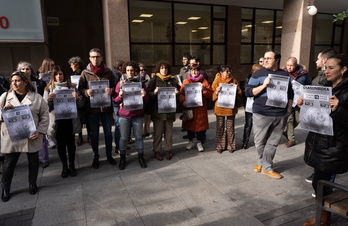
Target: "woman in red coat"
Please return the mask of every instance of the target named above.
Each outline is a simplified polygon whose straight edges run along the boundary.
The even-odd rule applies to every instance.
[[[200,64],[193,64],[190,69],[190,73],[187,78],[183,83],[180,90],[180,102],[182,102],[183,106],[187,107],[186,99],[185,94],[185,85],[193,83],[200,83],[202,88],[202,96],[203,106],[195,107],[191,107],[193,114],[193,119],[184,121],[182,126],[187,132],[189,143],[186,147],[187,151],[191,149],[195,146],[193,140],[197,135],[197,149],[201,152],[205,150],[202,145],[205,141],[205,135],[206,131],[209,127],[207,108],[207,99],[211,98],[213,92],[207,80],[205,80],[202,74],[200,74]]]

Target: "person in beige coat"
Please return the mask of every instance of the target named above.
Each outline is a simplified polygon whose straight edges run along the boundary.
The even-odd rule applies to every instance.
[[[11,84],[11,89],[7,92],[2,94],[0,98],[0,106],[4,109],[10,109],[16,106],[24,105],[28,105],[31,111],[36,127],[36,132],[27,138],[17,141],[11,141],[8,131],[4,122],[1,123],[1,153],[4,154],[5,158],[3,169],[2,182],[2,196],[1,194],[2,201],[7,202],[10,198],[10,188],[16,164],[22,152],[26,153],[29,164],[28,168],[29,176],[28,175],[29,183],[29,192],[32,196],[37,193],[38,189],[36,184],[39,166],[39,157],[38,153],[42,146],[42,136],[47,132],[49,121],[48,108],[47,104],[43,99],[40,94],[36,93],[35,89],[28,76],[22,72],[13,72],[10,78]],[[2,115],[0,111],[0,117],[2,120]]]

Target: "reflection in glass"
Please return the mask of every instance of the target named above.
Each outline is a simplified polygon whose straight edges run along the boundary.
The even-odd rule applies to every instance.
[[[245,20],[247,19],[252,20],[253,18],[253,9],[249,8],[242,8],[242,19]]]
[[[257,43],[272,43],[273,35],[273,31],[274,21],[273,17],[274,11],[270,10],[262,10],[256,9],[255,28],[255,37],[254,42]]]
[[[170,61],[168,62],[172,62],[172,50],[171,45],[156,45],[146,44],[140,45],[134,44],[132,45],[131,46],[131,59],[142,63],[146,65],[155,65],[155,63],[163,59]]]
[[[131,42],[148,42],[152,43],[154,42],[167,43],[172,41],[171,18],[171,3],[161,2],[153,2],[149,1],[144,4],[144,1],[134,0],[129,1],[130,7],[130,32]],[[144,14],[153,15],[150,17],[143,16]]]
[[[213,18],[214,18],[218,19],[216,18],[225,19],[226,17],[226,7],[224,6],[214,6],[213,9]]]
[[[245,63],[250,63],[251,59],[252,45],[241,45],[241,52],[240,61],[242,64]]]
[[[315,44],[326,44],[331,45],[333,26],[332,19],[332,15],[322,14],[317,14],[316,31],[315,40]]]
[[[183,54],[188,53],[189,53],[193,56],[198,56],[200,59],[200,64],[203,65],[210,65],[210,54],[211,48],[210,50],[210,45],[175,45],[175,65],[182,65],[182,58]]]
[[[213,42],[217,43],[221,43],[225,42],[225,21],[214,21],[214,29],[213,36],[214,34],[213,38],[214,36]]]
[[[276,14],[275,34],[275,43],[276,43],[280,44],[281,42],[282,26],[282,20],[283,12],[281,11],[277,11]]]
[[[242,22],[241,35],[241,42],[252,42],[252,22]]]
[[[225,54],[226,46],[224,45],[214,45],[213,48],[213,64],[217,65],[222,64],[226,63],[225,62],[225,58],[226,58]]]

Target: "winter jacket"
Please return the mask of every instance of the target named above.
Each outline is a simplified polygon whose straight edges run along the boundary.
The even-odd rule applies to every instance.
[[[201,80],[195,82],[201,82],[204,86],[204,88],[202,92],[203,98],[203,106],[198,107],[194,107],[192,108],[193,112],[193,118],[192,120],[184,121],[183,122],[182,126],[184,129],[196,132],[204,131],[208,129],[209,129],[208,115],[207,110],[207,99],[211,98],[213,92],[207,80],[206,81],[203,77],[203,75]],[[180,101],[182,104],[185,100],[185,84],[194,83],[194,81],[191,81],[188,75],[188,79],[184,80],[182,87],[181,85],[180,94]]]
[[[238,108],[236,107],[233,109],[229,108],[225,108],[217,106],[218,104],[218,100],[217,102],[218,96],[216,90],[220,85],[221,83],[226,84],[233,84],[237,85],[237,95],[242,96],[242,90],[240,89],[238,81],[232,77],[229,78],[225,80],[220,76],[220,73],[217,73],[215,77],[214,81],[212,85],[213,94],[212,95],[212,101],[216,101],[215,103],[214,110],[214,114],[218,116],[227,116],[236,115],[238,111]]]
[[[333,173],[344,173],[348,171],[348,122],[347,118],[348,112],[348,78],[346,78],[335,87],[332,90],[332,94],[336,96],[339,100],[339,105],[337,110],[330,113],[330,116],[333,120],[333,127],[334,135],[332,136],[309,132],[306,139],[304,161],[309,165],[322,172]],[[325,81],[325,86],[331,86],[331,82]]]
[[[118,116],[124,118],[130,118],[143,117],[144,115],[144,108],[142,109],[127,111],[124,109],[123,102],[123,98],[119,96],[119,93],[122,87],[122,85],[124,82],[125,81],[121,81],[116,85],[115,92],[115,96],[117,96],[113,99],[114,103],[118,104],[120,106],[117,113]],[[148,92],[146,88],[146,86],[144,82],[142,82],[142,87],[146,93],[144,97],[143,95],[143,103],[144,105],[148,104],[149,100]],[[133,81],[128,81],[131,82]]]
[[[8,103],[14,105],[12,106],[28,105],[31,111],[34,122],[36,126],[36,131],[40,133],[39,137],[33,140],[28,138],[29,139],[24,139],[14,142],[11,141],[7,128],[4,122],[1,123],[1,153],[27,152],[38,152],[42,147],[42,134],[46,134],[49,122],[48,106],[41,95],[37,93],[33,92],[28,92],[22,101],[20,103],[14,91],[9,91],[6,98],[6,93],[3,93],[0,98],[0,106],[3,106]],[[0,112],[0,116],[2,119],[1,110]]]
[[[178,81],[176,77],[175,76],[171,76],[168,80],[163,80],[159,77],[156,74],[150,81],[147,89],[149,93],[150,99],[150,103],[151,107],[150,112],[151,116],[151,120],[170,120],[175,121],[176,116],[175,112],[173,113],[158,113],[158,97],[155,93],[154,95],[154,90],[158,87],[174,87],[180,90],[180,86],[178,85]]]
[[[85,97],[86,99],[86,106],[88,113],[94,113],[107,112],[111,113],[113,112],[113,108],[111,98],[110,99],[110,107],[92,108],[90,106],[90,98],[87,94],[87,90],[89,89],[88,81],[92,81],[109,80],[109,88],[110,88],[114,91],[116,84],[115,79],[115,77],[113,73],[109,68],[105,66],[105,72],[98,76],[91,71],[90,63],[85,70],[81,73],[81,77],[80,77],[78,89],[81,95]],[[114,92],[111,95],[111,97],[114,96]]]
[[[304,85],[311,85],[311,81],[309,77],[308,72],[301,67],[302,66],[297,66],[295,71],[293,72],[289,72],[287,71],[286,67],[284,70],[288,72],[290,76],[291,78],[291,80],[295,80],[301,84]]]

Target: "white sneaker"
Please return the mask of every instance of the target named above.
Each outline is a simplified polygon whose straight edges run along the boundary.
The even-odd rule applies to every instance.
[[[201,142],[198,142],[197,144],[197,148],[199,152],[203,152],[204,150],[204,149]]]
[[[47,137],[48,144],[48,148],[54,149],[56,146],[56,145],[52,139],[48,138]]]
[[[194,148],[194,146],[195,146],[193,141],[189,141],[188,145],[186,146],[186,150],[192,150],[190,149]]]

